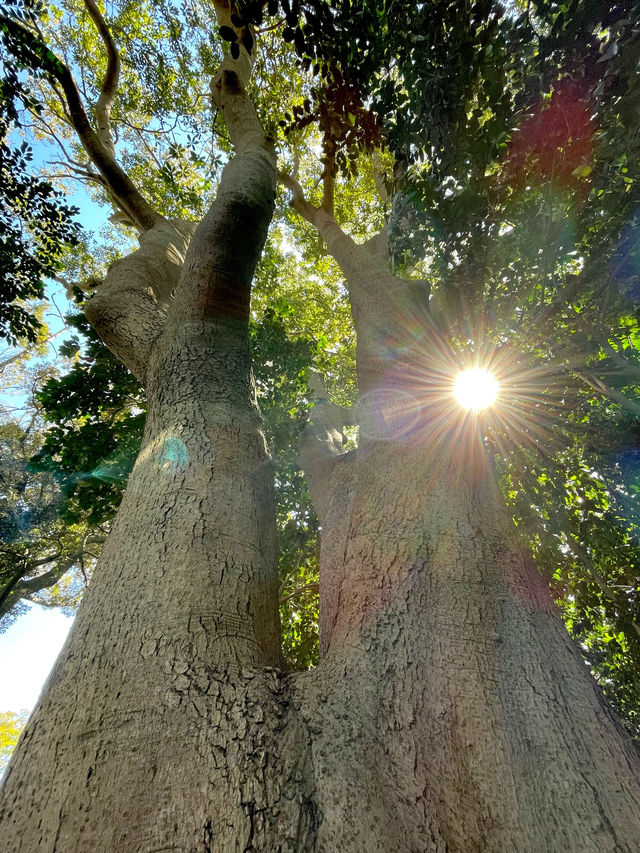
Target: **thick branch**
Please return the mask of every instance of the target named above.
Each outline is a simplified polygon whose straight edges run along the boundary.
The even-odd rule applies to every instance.
[[[334,176],[335,161],[333,156],[329,156],[326,160],[322,177],[323,187],[323,200],[321,206],[322,209],[333,216],[334,208],[335,181]]]
[[[163,219],[149,204],[92,128],[82,102],[80,94],[69,68],[58,58],[54,56],[46,44],[40,40],[28,29],[5,15],[0,15],[0,25],[6,26],[10,32],[19,33],[21,47],[24,53],[25,46],[33,56],[34,64],[40,65],[43,57],[47,57],[46,72],[59,83],[63,91],[72,124],[87,154],[102,176],[115,201],[127,214],[136,227],[143,231],[148,230]]]
[[[318,210],[306,200],[301,186],[295,177],[279,169],[278,174],[278,181],[284,185],[292,194],[292,198],[290,204],[292,208],[311,224],[316,225],[316,218]]]
[[[107,69],[102,83],[100,95],[95,108],[96,119],[98,126],[98,137],[107,151],[114,157],[116,152],[110,122],[110,115],[117,89],[120,72],[120,59],[110,30],[99,10],[94,0],[84,0],[85,6],[97,29],[104,43],[107,53]]]
[[[359,246],[338,224],[331,213],[322,207],[316,208],[306,200],[303,189],[295,177],[279,170],[278,178],[292,193],[291,207],[314,226],[327,245],[329,252],[338,263],[347,280],[351,298],[355,295],[351,290],[357,290],[359,282],[365,277],[371,282],[371,277],[381,272],[388,276],[386,269],[374,261],[373,257],[363,246]]]
[[[265,135],[252,102],[246,93],[240,72],[243,65],[227,55],[213,81],[212,94],[222,114],[236,151],[235,155],[224,168],[216,198],[196,231],[185,265],[179,296],[174,307],[174,319],[178,326],[189,319],[199,322],[231,315],[242,324],[248,324],[251,283],[255,268],[263,248],[275,201],[276,159],[272,140]]]
[[[360,413],[361,435],[370,438],[388,433],[387,415],[379,411],[382,388],[388,388],[393,399],[395,385],[401,385],[411,373],[409,349],[403,345],[408,356],[389,359],[390,342],[411,340],[411,330],[418,327],[422,330],[420,344],[426,354],[440,337],[436,324],[429,311],[429,288],[425,282],[405,280],[389,274],[385,254],[379,245],[387,242],[384,235],[359,246],[342,230],[332,215],[322,208],[315,208],[306,200],[301,186],[293,176],[281,173],[279,178],[292,192],[292,207],[315,226],[345,276],[353,320],[357,335],[357,371],[361,405]],[[327,464],[333,451],[331,432],[322,437],[312,431],[307,435],[316,439],[315,445],[304,444],[302,453],[309,452],[308,447],[315,447],[309,463],[303,460],[303,465],[311,470],[310,477],[322,482],[335,463]],[[310,485],[315,504],[323,511],[323,486]],[[324,466],[317,455],[325,442]]]
[[[386,244],[386,229],[369,239],[366,243],[359,245],[339,226],[332,214],[322,207],[317,208],[308,202],[301,186],[295,177],[283,171],[278,171],[278,180],[292,192],[291,207],[316,228],[319,234],[325,242],[329,252],[339,265],[345,277],[356,325],[359,321],[356,315],[362,312],[379,311],[381,304],[375,305],[376,300],[382,300],[385,304],[398,293],[406,289],[408,282],[393,276],[388,271],[386,261],[386,253],[381,252],[380,243]]]
[[[25,573],[26,570],[23,564],[19,568],[15,569],[11,576],[6,581],[0,591],[0,619],[8,613],[21,596],[16,590],[17,585]]]
[[[254,28],[245,25],[238,27],[231,18],[236,5],[226,0],[213,0],[218,24],[234,31],[236,35],[237,58],[233,58],[230,53],[225,56],[212,82],[211,90],[213,99],[223,118],[237,155],[251,148],[273,147],[271,142],[267,147],[265,134],[251,100],[246,94],[246,87],[249,82],[256,54]]]
[[[8,614],[11,610],[21,599],[53,586],[88,552],[82,547],[60,560],[60,554],[34,561],[30,566],[23,566],[17,571],[15,576],[0,597],[0,619]],[[55,561],[55,566],[47,572],[25,580],[24,575],[41,565],[47,564]],[[99,537],[91,537],[92,541],[103,542],[105,538]]]
[[[617,403],[623,408],[637,416],[640,415],[640,404],[623,394],[609,387],[601,378],[593,376],[569,366],[570,370],[590,387],[597,392]]]
[[[143,233],[140,239],[141,248],[112,265],[94,297],[87,302],[85,308],[86,316],[109,348],[142,383],[145,379],[152,347],[163,331],[166,310],[179,279],[188,244],[196,227],[194,223],[179,221],[162,221],[152,229]]]
[[[224,120],[237,155],[256,147],[267,148],[267,140],[254,106],[250,99],[246,94],[239,69],[230,55],[226,55],[212,83],[212,97]]]
[[[381,231],[371,237],[363,244],[376,260],[386,264],[388,261],[388,230],[386,222]]]
[[[222,112],[237,153],[224,169],[216,199],[197,230],[191,223],[162,222],[142,236],[140,250],[113,265],[95,297],[88,302],[85,310],[90,321],[113,352],[144,383],[151,353],[165,326],[166,311],[182,276],[179,298],[175,300],[172,327],[181,327],[190,319],[199,322],[222,311],[248,315],[250,285],[255,265],[263,246],[275,196],[274,184],[275,156],[271,142],[265,136],[252,103],[247,96],[238,72],[242,65],[228,56],[224,60],[213,84],[213,95]],[[190,241],[194,245],[185,264],[185,257]]]

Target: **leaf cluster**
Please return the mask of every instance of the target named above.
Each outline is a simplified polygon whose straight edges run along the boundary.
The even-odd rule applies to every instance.
[[[28,3],[24,8],[0,8],[0,41],[4,49],[0,62],[2,77],[0,84],[0,336],[15,344],[19,339],[35,343],[41,323],[29,306],[28,301],[43,298],[46,278],[54,276],[61,268],[65,250],[77,242],[79,235],[79,225],[73,220],[78,210],[62,202],[63,196],[51,183],[38,175],[33,166],[33,148],[20,137],[23,113],[28,110],[37,112],[42,108],[32,88],[28,74],[36,74],[46,69],[48,58],[33,54],[10,30],[8,10],[20,17],[34,16],[35,12]]]

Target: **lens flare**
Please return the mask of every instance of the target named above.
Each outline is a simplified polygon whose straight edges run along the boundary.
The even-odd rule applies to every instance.
[[[474,367],[465,370],[458,374],[454,388],[454,395],[458,403],[464,408],[476,411],[483,409],[491,405],[496,399],[498,392],[498,382],[490,372],[484,368]]]

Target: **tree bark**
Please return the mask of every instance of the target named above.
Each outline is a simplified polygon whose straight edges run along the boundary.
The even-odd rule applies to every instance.
[[[637,753],[608,709],[562,624],[545,584],[520,544],[487,465],[473,453],[449,462],[420,432],[398,443],[377,441],[339,459],[332,469],[329,507],[324,519],[320,576],[322,661],[302,706],[313,736],[312,753],[319,813],[318,850],[416,851],[553,853],[637,850],[640,839],[640,764]]]
[[[145,437],[118,516],[71,633],[6,774],[1,807],[3,849],[10,851],[82,851],[236,850],[241,843],[249,850],[261,819],[280,825],[279,838],[306,833],[298,802],[304,788],[296,783],[292,801],[266,817],[262,803],[303,771],[287,757],[305,752],[284,750],[282,762],[267,746],[266,728],[284,730],[283,740],[306,741],[287,721],[279,677],[273,668],[281,664],[272,472],[256,405],[250,363],[248,327],[250,282],[265,239],[275,197],[275,156],[268,140],[256,131],[257,117],[245,106],[243,89],[226,70],[218,96],[238,120],[239,154],[225,169],[217,199],[191,239],[175,294],[167,307],[160,298],[175,287],[176,241],[189,241],[184,229],[160,225],[174,234],[149,232],[140,251],[118,265],[89,314],[116,352],[143,376],[149,398]],[[263,773],[267,754],[270,768],[279,768],[275,780]],[[137,325],[133,320],[147,310],[149,323]]]
[[[324,210],[310,210],[293,186],[295,206],[315,225],[345,275],[357,333],[360,433],[359,450],[345,455],[337,439],[339,426],[329,411],[309,425],[300,456],[322,521],[320,600],[321,663],[308,705],[318,808],[323,816],[318,833],[318,850],[481,851],[631,851],[640,848],[640,763],[637,751],[611,713],[562,624],[561,619],[506,510],[476,425],[450,415],[455,361],[433,321],[422,284],[391,277],[375,252],[354,243]]]

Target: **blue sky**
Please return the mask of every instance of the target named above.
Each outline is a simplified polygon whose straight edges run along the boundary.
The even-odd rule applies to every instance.
[[[29,612],[18,618],[14,624],[4,633],[0,635],[0,659],[1,663],[0,688],[0,711],[19,711],[25,709],[30,711],[33,707],[44,683],[72,625],[73,619],[64,615],[58,610],[49,610],[33,604]]]

